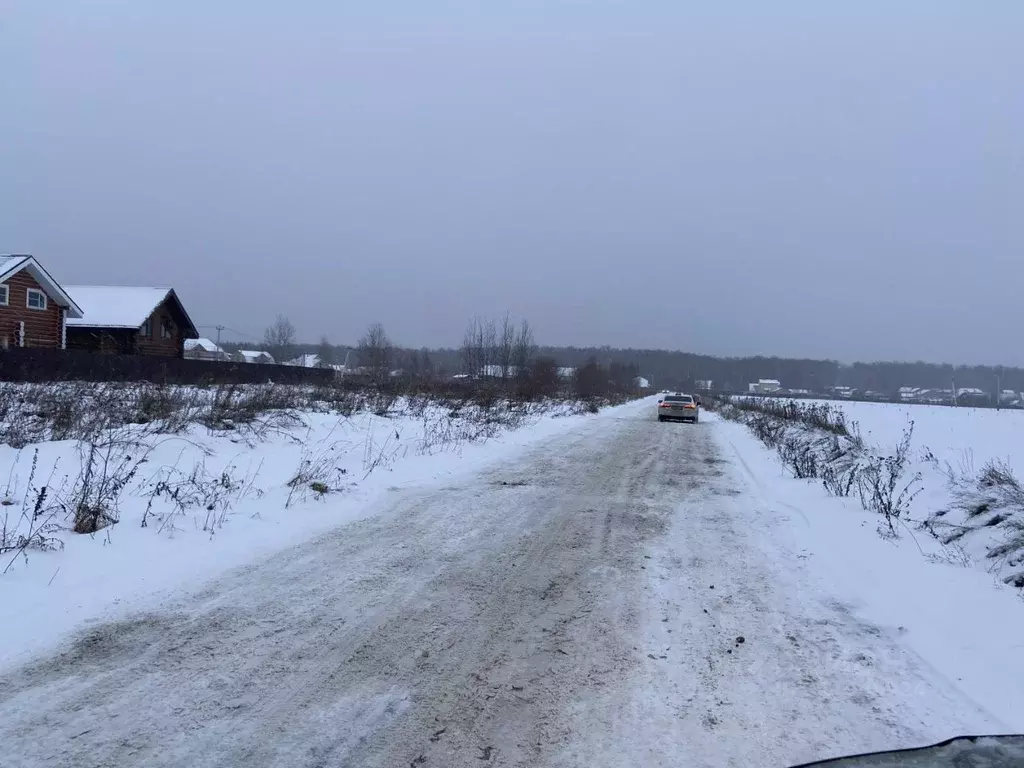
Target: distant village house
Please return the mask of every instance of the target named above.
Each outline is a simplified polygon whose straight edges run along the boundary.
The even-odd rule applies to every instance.
[[[779,380],[769,379],[759,379],[759,382],[748,384],[748,391],[752,394],[765,394],[778,392],[782,388]]]
[[[201,338],[187,339],[184,343],[184,357],[188,359],[227,362],[231,360],[232,356],[211,340],[202,336]]]
[[[253,364],[275,364],[275,359],[271,354],[265,351],[259,350],[240,350],[235,353],[233,357],[236,361]]]

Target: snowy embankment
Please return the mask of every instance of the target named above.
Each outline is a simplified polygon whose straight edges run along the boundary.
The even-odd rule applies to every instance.
[[[0,392],[0,503],[0,668],[57,645],[67,633],[87,622],[110,620],[128,611],[152,608],[168,597],[199,586],[231,567],[242,565],[373,513],[375,501],[388,493],[435,482],[513,457],[527,446],[571,428],[589,408],[576,401],[483,404],[435,398],[397,398],[347,392],[330,394],[279,387],[209,389],[71,385],[64,387],[10,387]]]
[[[879,695],[894,702],[892,723],[920,732],[918,745],[967,732],[1020,732],[1024,725],[1024,666],[1019,658],[1024,619],[1018,592],[982,569],[966,568],[948,556],[948,546],[910,525],[897,524],[900,536],[879,536],[880,516],[865,509],[856,495],[830,498],[819,484],[796,482],[773,453],[760,447],[746,425],[709,418],[726,455],[731,455],[747,480],[757,524],[752,527],[769,560],[778,564],[779,589],[811,604],[815,595],[828,594],[847,622],[864,627],[867,635],[844,647],[820,643],[802,673],[813,679],[838,669],[849,682],[873,680]],[[901,408],[870,404],[876,413],[870,436],[890,444],[902,438]],[[911,746],[906,742],[875,743],[880,731],[864,730],[864,742],[850,744],[850,751]],[[776,677],[795,674],[790,668],[751,670],[765,686]],[[867,651],[873,641],[887,638],[897,643],[886,657]],[[895,671],[905,663],[919,668],[921,678]],[[951,414],[952,409],[939,409],[936,420]],[[925,497],[924,491],[913,501],[917,506]]]
[[[820,481],[833,496],[857,498],[865,509],[883,514],[889,536],[931,534],[941,546],[928,557],[983,569],[1005,583],[1024,588],[1024,486],[1024,411],[876,403],[761,400],[738,399],[722,415],[746,423],[765,444],[775,449],[795,477]]]

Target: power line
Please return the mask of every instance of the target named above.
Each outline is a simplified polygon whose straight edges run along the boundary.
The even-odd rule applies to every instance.
[[[214,325],[198,325],[197,328],[212,328],[218,330],[218,339],[221,331],[229,331],[235,334],[259,341],[260,337],[235,329],[219,324]]]

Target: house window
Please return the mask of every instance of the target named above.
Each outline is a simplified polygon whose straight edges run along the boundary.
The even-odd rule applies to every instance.
[[[45,310],[47,307],[47,299],[46,294],[39,290],[29,288],[27,292],[26,307],[39,310]]]
[[[0,306],[7,306],[9,303],[9,286],[3,283],[0,287]]]
[[[173,326],[170,320],[165,317],[161,319],[161,337],[164,339],[170,339],[173,335]]]
[[[152,318],[147,318],[145,322],[142,324],[140,333],[144,337],[152,337]]]

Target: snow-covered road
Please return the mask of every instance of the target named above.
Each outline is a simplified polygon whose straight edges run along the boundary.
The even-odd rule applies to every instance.
[[[520,458],[441,488],[395,490],[375,514],[264,561],[229,573],[164,610],[89,629],[56,654],[0,676],[0,762],[5,766],[368,766],[779,766],[845,752],[920,744],[967,731],[1002,731],[1007,725],[909,649],[899,628],[870,624],[819,579],[806,577],[806,556],[786,533],[805,512],[770,499],[744,451],[761,450],[709,416],[698,425],[658,424],[649,400],[540,444]]]

